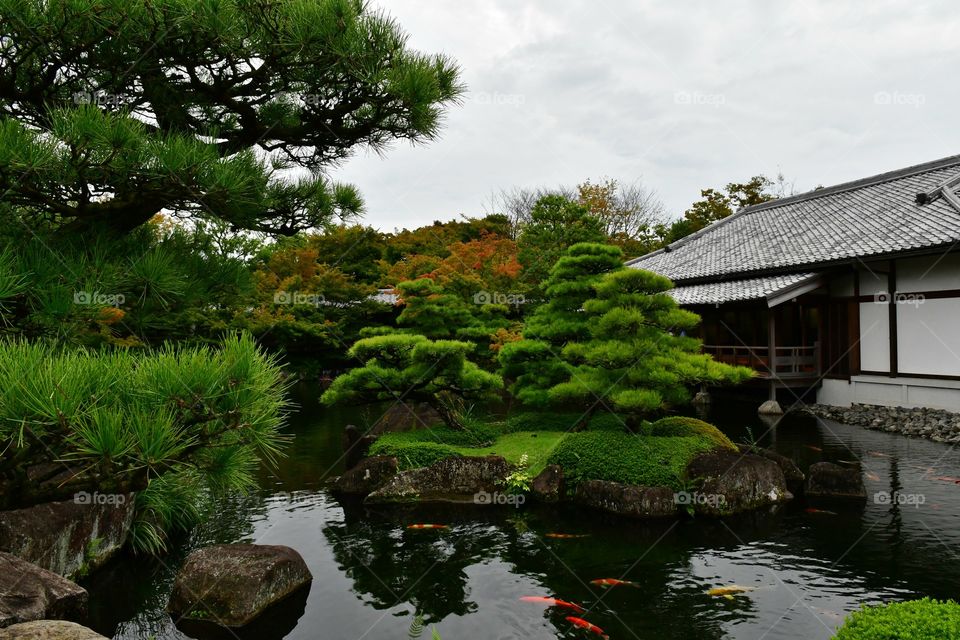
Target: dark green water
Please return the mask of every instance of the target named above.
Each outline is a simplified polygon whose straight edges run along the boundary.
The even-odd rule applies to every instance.
[[[865,603],[929,596],[960,597],[960,485],[934,479],[939,476],[960,477],[960,462],[949,446],[836,424],[789,418],[761,440],[806,466],[819,460],[861,460],[871,498],[865,506],[840,510],[837,515],[809,514],[798,503],[776,512],[726,519],[640,524],[581,509],[447,508],[366,511],[362,507],[344,508],[323,490],[325,479],[342,471],[340,435],[343,424],[364,422],[360,413],[318,408],[310,390],[301,390],[301,409],[292,421],[293,446],[280,471],[264,474],[258,494],[223,502],[201,527],[159,563],[122,558],[88,582],[95,630],[116,638],[188,638],[163,610],[176,567],[190,549],[210,543],[240,541],[290,545],[303,555],[315,578],[308,594],[263,621],[243,639],[344,640],[404,639],[417,612],[447,640],[587,638],[598,637],[572,627],[562,614],[517,600],[524,595],[544,595],[577,602],[589,610],[585,617],[615,639],[829,639],[846,613]],[[750,428],[756,436],[768,429],[754,415],[754,406],[724,403],[710,418],[737,440]],[[874,503],[873,494],[882,490],[923,495],[923,506],[900,507]],[[755,589],[731,600],[706,595],[707,589],[736,583]],[[639,586],[602,590],[588,581],[608,577],[629,579]],[[407,531],[406,523],[441,522],[451,526],[446,532]],[[584,533],[589,537],[569,540],[544,539],[547,532]]]

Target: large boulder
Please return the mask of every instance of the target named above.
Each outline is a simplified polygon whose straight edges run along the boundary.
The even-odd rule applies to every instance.
[[[671,517],[676,515],[677,507],[673,490],[668,487],[647,487],[600,480],[589,480],[579,483],[575,493],[575,500],[583,505],[628,517],[645,518]]]
[[[478,495],[498,493],[501,483],[510,473],[513,467],[501,456],[481,457],[451,457],[442,459],[427,467],[400,472],[391,478],[385,485],[368,495],[364,502],[372,504],[381,503],[426,502],[497,503],[489,500],[478,501]]]
[[[369,433],[375,436],[390,432],[401,432],[432,427],[443,423],[443,419],[437,411],[425,403],[415,405],[403,402],[397,402],[392,405],[384,412],[373,426]]]
[[[530,484],[530,492],[532,497],[542,502],[549,503],[559,502],[564,497],[565,483],[563,469],[558,465],[549,465],[533,479]]]
[[[792,499],[792,495],[788,490],[783,472],[776,462],[761,456],[750,454],[743,455],[727,450],[716,450],[696,456],[686,467],[685,478],[699,483],[699,490],[690,493],[689,503],[698,514],[717,516],[743,512],[768,506]]]
[[[373,456],[365,459],[336,479],[333,483],[333,490],[338,493],[353,496],[365,496],[385,485],[398,471],[398,461],[396,457],[382,456]]]
[[[245,544],[225,544],[202,548],[190,554],[176,577],[167,610],[178,616],[208,621],[226,627],[240,627],[249,623],[271,606],[308,585],[312,580],[312,576],[300,554],[288,546]]]
[[[342,438],[342,444],[344,451],[344,457],[345,467],[348,471],[353,468],[358,464],[366,457],[370,447],[376,440],[376,436],[366,434],[354,425],[346,425]]]
[[[127,539],[134,515],[134,494],[105,494],[81,492],[73,500],[45,503],[23,509],[0,511],[0,551],[6,551],[65,577],[82,577],[90,570],[100,566],[123,546]]]
[[[43,620],[16,624],[0,632],[0,637],[4,640],[108,640],[103,636],[88,628],[72,622],[57,620]]]
[[[795,462],[789,458],[766,448],[751,446],[740,446],[741,452],[755,454],[773,461],[779,466],[784,475],[787,487],[790,492],[795,495],[802,493],[806,476]]]
[[[49,618],[54,619],[82,620],[86,617],[88,597],[87,591],[68,579],[8,553],[0,552],[0,627],[7,627],[14,624]]]
[[[807,498],[865,500],[867,496],[860,467],[849,468],[828,462],[819,462],[814,464],[809,468],[807,481],[805,487],[805,494]]]

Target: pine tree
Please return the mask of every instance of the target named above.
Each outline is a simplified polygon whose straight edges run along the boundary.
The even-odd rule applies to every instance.
[[[349,356],[364,363],[363,365],[337,377],[321,399],[327,405],[352,402],[364,402],[390,400],[415,404],[425,402],[438,412],[449,427],[463,429],[461,417],[455,409],[454,402],[458,399],[482,399],[492,397],[502,386],[502,379],[497,375],[484,371],[467,358],[473,347],[470,343],[448,340],[431,340],[421,335],[389,334],[358,340],[349,351]]]
[[[554,404],[549,395],[549,389],[569,378],[569,368],[560,355],[567,343],[587,340],[590,335],[590,320],[583,311],[584,304],[595,295],[594,286],[607,273],[623,268],[622,253],[618,247],[592,243],[579,243],[570,248],[554,265],[544,287],[547,301],[536,309],[526,322],[521,340],[504,345],[499,354],[503,376],[514,381],[509,390],[523,403],[535,407],[545,407]]]
[[[633,421],[689,401],[690,387],[700,384],[716,385],[742,382],[753,375],[753,370],[721,364],[700,351],[700,341],[688,335],[700,323],[698,315],[680,308],[667,292],[673,286],[669,279],[650,272],[623,267],[621,250],[613,246],[584,243],[575,245],[555,265],[546,284],[547,303],[537,309],[526,325],[522,340],[505,345],[499,353],[503,376],[514,381],[509,389],[524,404],[536,407],[575,408],[584,412],[583,425],[597,408],[607,408]]]
[[[568,380],[549,388],[548,395],[554,404],[585,406],[593,410],[605,406],[633,422],[690,401],[690,388],[702,384],[714,386],[744,382],[755,374],[752,369],[718,363],[708,354],[701,353],[701,341],[689,335],[701,321],[697,314],[680,308],[667,292],[674,285],[666,277],[644,270],[624,268],[607,274],[595,285],[596,297],[584,303],[584,314],[589,325],[589,338],[583,341],[571,341],[563,349],[562,358],[570,367]]]
[[[0,0],[0,167],[0,192],[30,223],[81,232],[104,229],[121,235],[143,224],[160,211],[225,220],[236,228],[288,235],[361,211],[362,203],[355,188],[326,180],[323,172],[362,148],[382,151],[394,140],[425,142],[437,137],[445,110],[463,95],[457,65],[446,57],[413,51],[398,23],[363,0],[221,0],[215,3],[192,0]],[[304,175],[298,180],[280,180],[279,171],[298,168]]]

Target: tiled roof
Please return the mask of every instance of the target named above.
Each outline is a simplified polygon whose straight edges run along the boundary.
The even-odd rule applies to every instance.
[[[960,174],[960,156],[953,157],[746,208],[670,246],[632,261],[628,265],[657,272],[679,283],[688,280],[708,280],[736,274],[758,275],[766,271],[808,270],[814,265],[938,246],[960,241],[960,209],[934,190]],[[919,193],[933,193],[933,200],[921,205],[917,202]],[[954,182],[946,189],[956,195],[960,186]]]
[[[746,279],[742,280],[732,280],[678,287],[667,292],[681,305],[716,304],[738,301],[765,299],[816,277],[813,273],[781,275]]]

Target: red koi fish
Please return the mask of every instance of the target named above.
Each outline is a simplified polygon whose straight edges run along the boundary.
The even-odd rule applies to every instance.
[[[932,479],[939,481],[950,482],[956,484],[960,484],[960,478],[953,477],[947,476],[939,476]]]
[[[555,533],[546,533],[545,536],[546,538],[557,539],[575,539],[588,537],[588,534],[577,534]]]
[[[605,640],[609,640],[609,636],[600,628],[584,619],[572,616],[567,616],[565,619],[575,626],[589,631],[599,636]]]
[[[412,530],[440,530],[450,528],[446,525],[436,524],[412,524],[407,526],[407,529]]]
[[[824,510],[813,508],[805,508],[806,513],[814,514],[829,515],[837,515],[837,513],[832,511]]]
[[[569,609],[578,613],[584,613],[585,609],[577,604],[550,597],[536,596],[523,596],[518,600],[525,602],[541,604],[545,604],[552,607],[559,607]]]
[[[622,586],[638,587],[639,585],[633,582],[611,578],[605,578],[603,579],[599,579],[591,580],[590,583],[597,586],[607,587]]]
[[[822,448],[816,446],[810,445],[804,445],[809,449],[818,452],[822,452]]]

